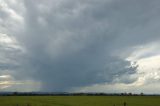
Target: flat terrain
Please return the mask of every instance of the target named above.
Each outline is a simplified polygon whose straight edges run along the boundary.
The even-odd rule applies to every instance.
[[[160,106],[160,96],[0,96],[0,106],[123,106],[123,103],[126,102],[127,104],[127,106]]]

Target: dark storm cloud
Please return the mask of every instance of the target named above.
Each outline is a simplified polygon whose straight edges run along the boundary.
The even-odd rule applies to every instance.
[[[44,1],[40,0],[24,0],[24,11],[22,15],[24,22],[24,24],[20,26],[24,29],[12,33],[15,35],[13,35],[26,50],[27,52],[24,57],[20,59],[21,67],[21,73],[17,73],[17,76],[25,77],[29,77],[37,81],[42,82],[42,90],[51,91],[64,91],[69,90],[74,87],[80,87],[104,83],[111,83],[115,81],[126,83],[134,82],[137,78],[130,78],[130,75],[136,74],[136,67],[130,67],[130,61],[127,61],[123,58],[118,57],[122,51],[135,46],[145,44],[159,39],[158,33],[160,32],[158,28],[160,27],[159,19],[160,15],[158,15],[160,1],[156,0],[151,1],[149,0],[131,0],[83,0],[79,1],[71,0],[48,0]],[[12,7],[14,8],[14,4]],[[4,16],[0,18],[6,17]]]
[[[98,7],[94,8],[95,4],[91,2],[63,2],[59,4],[58,8],[51,7],[45,12],[39,10],[38,6],[42,5],[44,4],[37,4],[32,2],[26,1],[26,7],[28,10],[26,14],[27,29],[26,38],[27,39],[26,44],[31,53],[29,62],[31,63],[30,69],[35,71],[34,79],[41,80],[43,84],[43,89],[52,91],[61,91],[68,90],[73,87],[77,87],[86,86],[99,83],[112,82],[114,77],[123,75],[133,70],[133,74],[136,71],[131,68],[125,68],[130,65],[128,61],[125,61],[116,57],[110,57],[110,51],[112,50],[111,43],[116,35],[114,35],[114,30],[110,30],[110,26],[108,23],[109,21],[107,16],[100,16],[104,19],[100,19],[99,15],[103,13],[98,14],[98,10],[94,15],[94,10],[104,4],[100,2]],[[104,15],[107,8],[108,2],[102,2],[106,5],[101,8]],[[44,25],[38,21],[38,18],[44,21]],[[30,41],[35,40],[32,42]]]

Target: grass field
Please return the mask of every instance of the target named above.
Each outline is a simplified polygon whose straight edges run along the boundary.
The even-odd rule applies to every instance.
[[[126,102],[127,104],[127,106],[160,106],[160,96],[1,96],[0,99],[0,106],[123,106],[123,103]]]

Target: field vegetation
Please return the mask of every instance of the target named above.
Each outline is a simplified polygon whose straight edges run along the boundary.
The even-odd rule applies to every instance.
[[[126,106],[160,106],[160,96],[0,96],[0,106],[124,106],[125,101],[126,102]]]

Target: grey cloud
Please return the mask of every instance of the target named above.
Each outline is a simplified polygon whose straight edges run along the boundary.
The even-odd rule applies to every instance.
[[[82,8],[83,9],[79,9],[81,7],[71,6],[70,2],[65,2],[62,7],[58,10],[53,7],[49,10],[49,14],[42,15],[40,10],[38,10],[38,5],[44,5],[42,4],[38,4],[35,6],[28,1],[26,1],[26,8],[29,9],[26,14],[27,30],[25,34],[25,39],[26,45],[29,50],[31,56],[29,60],[30,66],[29,70],[33,70],[35,72],[34,79],[39,80],[44,84],[43,89],[53,91],[51,90],[58,91],[69,90],[70,88],[75,87],[85,86],[98,83],[112,82],[114,78],[117,74],[119,77],[123,74],[128,73],[128,71],[132,71],[132,68],[124,68],[129,65],[130,65],[128,61],[125,61],[116,57],[111,57],[110,50],[113,50],[110,46],[111,42],[116,35],[110,35],[111,32],[107,32],[111,28],[108,28],[108,21],[107,17],[102,21],[93,17],[92,14],[87,14],[90,13],[87,8],[93,8],[94,5],[90,4],[84,4],[80,2],[76,4],[81,4]],[[40,17],[46,21],[46,26],[41,25],[38,22],[38,17]],[[76,8],[78,13],[74,13],[73,10],[76,11]],[[112,67],[107,66],[107,64],[111,64]],[[119,65],[113,64],[117,62]],[[135,73],[135,68],[132,73]],[[38,41],[34,40],[38,39]]]
[[[84,0],[80,1],[70,0],[49,0],[45,1],[31,0],[24,0],[23,4],[25,9],[24,13],[20,14],[24,20],[24,24],[18,24],[21,29],[22,26],[22,30],[10,30],[14,32],[13,33],[9,31],[19,42],[27,51],[27,54],[24,55],[18,60],[21,64],[20,69],[18,69],[17,77],[23,80],[23,76],[31,78],[37,81],[41,81],[43,85],[41,90],[54,91],[65,91],[75,87],[89,86],[89,85],[105,83],[113,83],[115,80],[119,82],[128,83],[134,82],[136,79],[136,77],[132,78],[131,75],[136,74],[136,67],[130,67],[130,62],[125,60],[125,58],[121,58],[117,56],[121,52],[134,46],[138,45],[142,45],[159,39],[158,31],[159,25],[159,17],[158,13],[159,9],[159,1],[157,0],[149,1],[151,0],[133,0],[135,1],[127,0],[123,0],[119,1],[113,0],[102,0],[98,1],[94,0]]]

